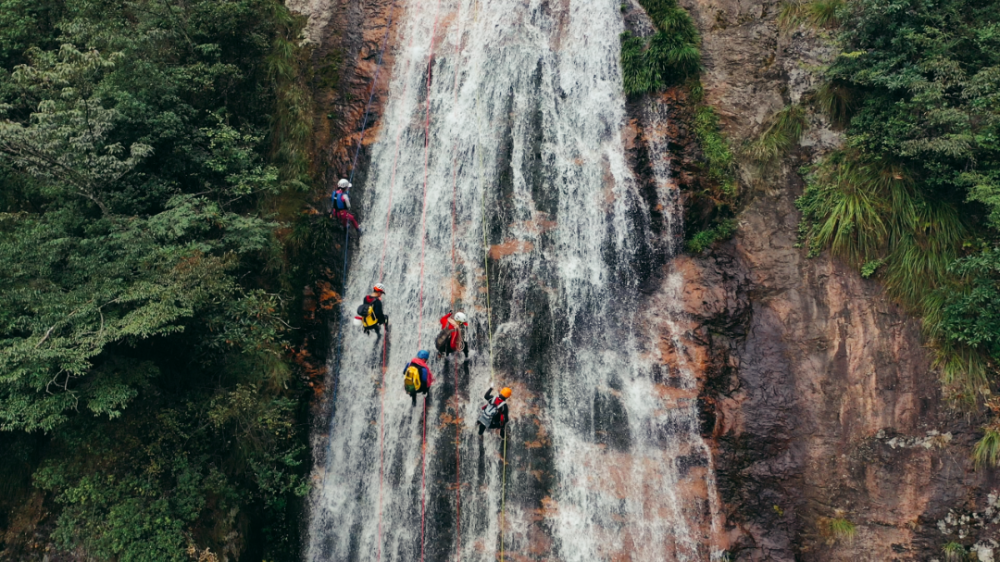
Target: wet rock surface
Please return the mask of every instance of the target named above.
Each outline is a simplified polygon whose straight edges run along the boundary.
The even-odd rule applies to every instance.
[[[711,221],[717,211],[706,199],[689,196],[702,188],[684,91],[674,90],[657,99],[669,114],[665,127],[652,127],[637,101],[630,102],[629,121],[622,131],[636,175],[645,186],[658,242],[651,244],[643,309],[648,315],[677,305],[672,331],[659,337],[666,383],[680,354],[700,378],[698,392],[665,396],[665,402],[698,401],[703,436],[711,440],[718,493],[723,503],[722,526],[709,540],[736,560],[931,560],[942,557],[941,548],[945,542],[979,543],[980,560],[990,559],[1000,511],[991,490],[999,485],[992,470],[974,471],[969,456],[981,420],[954,412],[944,400],[917,322],[886,297],[876,282],[861,279],[858,272],[825,255],[810,259],[795,245],[799,214],[793,205],[803,186],[794,170],[837,145],[840,136],[812,113],[800,148],[787,159],[781,171],[744,194],[736,237],[702,257],[680,256],[665,264],[665,251],[680,234],[677,226],[661,223],[649,161],[669,157],[674,181],[684,194],[685,223],[696,230]],[[805,30],[780,32],[775,22],[780,3],[760,0],[682,0],[702,32],[706,102],[717,108],[726,134],[737,144],[759,132],[767,117],[784,106],[805,100],[817,77],[807,69],[822,64],[833,48]],[[349,173],[382,40],[395,4],[389,0],[289,0],[289,6],[311,16],[304,38],[318,45],[313,56],[319,66],[336,63],[342,71],[337,87],[319,87],[316,95],[329,115],[317,115],[317,141],[332,176]],[[373,116],[364,144],[373,143],[391,70],[395,33],[391,31],[385,61],[376,84]],[[536,523],[558,508],[547,495],[544,467],[538,467],[530,503],[541,505]],[[538,523],[524,540],[533,556],[550,550],[550,531]],[[684,492],[705,498],[706,492],[692,484],[707,471],[693,461]],[[652,31],[647,19],[631,14],[626,26],[642,36]],[[612,450],[630,438],[595,426]],[[832,531],[835,520],[855,525],[853,541]],[[650,152],[652,136],[668,138],[669,155]],[[451,481],[447,465],[431,466],[433,478]],[[674,273],[683,279],[678,295],[664,282]],[[691,513],[694,524],[710,527],[710,517]],[[595,400],[597,408],[614,410],[615,402]]]
[[[745,193],[736,237],[703,257],[676,259],[672,267],[683,275],[684,343],[703,350],[686,353],[706,358],[700,365],[703,435],[714,438],[717,479],[727,523],[722,541],[732,560],[943,560],[942,545],[950,541],[972,544],[989,556],[993,512],[988,494],[997,483],[992,470],[974,471],[969,456],[982,420],[954,411],[945,400],[917,321],[886,297],[878,284],[825,254],[810,260],[796,244],[799,214],[793,203],[804,187],[794,170],[837,145],[838,135],[813,114],[800,148],[788,158],[781,173]],[[723,131],[736,145],[756,134],[769,116],[789,103],[800,102],[817,81],[805,68],[822,63],[833,49],[807,31],[779,32],[775,22],[780,5],[773,1],[683,0],[702,32],[705,72],[702,78],[706,97],[722,117]],[[854,525],[854,539],[834,530],[844,520]],[[682,188],[688,183],[684,161],[675,170]],[[674,144],[688,145],[682,133]]]
[[[363,189],[370,145],[378,138],[382,111],[394,62],[399,22],[404,12],[400,2],[392,0],[375,0],[367,2],[356,0],[287,0],[286,5],[294,12],[306,18],[300,42],[310,47],[311,75],[304,77],[313,91],[316,108],[314,123],[314,147],[319,174],[330,188],[342,177],[349,177],[353,169],[357,168],[354,184],[359,195]],[[359,141],[362,145],[355,162]]]

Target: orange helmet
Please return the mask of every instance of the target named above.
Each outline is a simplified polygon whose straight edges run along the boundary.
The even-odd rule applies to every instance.
[[[500,394],[503,398],[507,399],[511,396],[512,392],[511,388],[507,387],[504,387],[504,388],[500,390]]]

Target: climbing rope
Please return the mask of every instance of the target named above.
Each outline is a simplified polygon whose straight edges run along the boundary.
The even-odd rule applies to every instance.
[[[417,333],[418,337],[417,347],[422,349],[422,324],[424,293],[424,279],[426,244],[427,191],[429,151],[430,142],[429,131],[431,112],[431,92],[432,70],[435,37],[438,23],[440,0],[436,0],[435,13],[428,55],[426,86],[426,101],[424,131],[423,193],[421,220],[421,243]],[[426,450],[427,444],[426,433],[427,396],[425,393],[423,413],[421,455],[421,468],[422,472],[421,491],[421,562],[425,561],[426,525]]]
[[[387,356],[388,338],[390,329],[387,323],[386,327],[386,334],[383,344],[382,379],[380,385],[380,440],[379,444],[380,454],[378,510],[378,517],[376,547],[376,562],[380,560],[382,543],[384,479],[385,435],[385,377],[387,369]],[[378,281],[382,282],[393,203],[393,195],[399,160],[401,137],[405,127],[405,123],[399,127],[395,139],[395,153],[390,180],[386,220],[383,239],[383,245],[378,274]],[[409,83],[404,81],[404,89],[400,98],[405,99]],[[407,49],[412,48],[414,36],[412,33],[408,43]],[[418,9],[422,5],[418,3]]]
[[[456,468],[455,488],[456,516],[455,549],[456,562],[461,562],[461,456],[461,426],[456,424],[455,450]],[[456,254],[457,191],[457,152],[458,144],[457,139],[453,145],[452,177],[453,183],[451,238],[451,259],[453,267],[453,279],[457,281],[458,273]],[[459,76],[459,65],[464,39],[465,26],[463,22],[455,49],[455,57],[453,89],[453,107],[457,107]],[[454,361],[454,402],[453,411],[456,418],[460,417],[459,406],[459,362]],[[456,304],[457,282],[453,282],[451,293],[451,309],[455,310]],[[459,3],[457,18],[461,21],[461,3]]]
[[[501,499],[500,522],[500,562],[504,562],[504,535],[505,513],[506,472],[507,460],[506,461],[507,438],[506,427],[501,430],[503,433],[503,444],[502,467],[502,480]]]
[[[427,395],[425,394],[423,409],[422,432],[421,459],[422,476],[421,479],[422,488],[421,503],[421,542],[420,546],[421,556],[421,562],[425,560],[425,548],[426,496],[426,451],[427,443],[426,439],[427,417]]]
[[[379,53],[376,70],[370,86],[370,94],[366,106],[361,131],[352,164],[349,181],[353,181],[357,163],[364,136],[366,131],[372,103],[389,35],[396,6],[394,2],[391,8],[386,27],[386,32]],[[346,294],[349,253],[349,242],[350,226],[345,222],[345,240],[343,249],[344,261],[342,276],[342,286],[341,291],[342,295]],[[341,347],[343,330],[343,315],[338,319],[337,342],[334,348],[338,351]],[[339,389],[339,385],[335,379],[331,396],[331,404],[336,404]],[[325,488],[325,481],[328,470],[324,472],[322,484]],[[332,411],[331,413],[331,432],[332,428]]]
[[[483,184],[482,161],[482,153],[478,141],[476,145],[477,172],[478,186],[481,193],[481,205],[483,232],[484,271],[486,290],[486,308],[490,354],[489,366],[491,386],[495,386],[494,358],[489,277],[489,248],[487,228],[486,199],[486,191]],[[504,537],[505,510],[506,470],[507,462],[506,458],[507,438],[506,428],[504,428],[502,464],[502,477],[501,500],[499,536],[500,534],[500,562],[503,562],[505,550]],[[476,106],[477,132],[482,130],[479,93],[477,91]],[[479,1],[475,1],[475,21],[478,21],[479,7]]]
[[[375,73],[370,88],[369,100],[367,101],[361,130],[355,154],[352,163],[349,181],[353,182],[360,150],[362,146],[370,113],[369,111],[373,100],[378,78],[381,68],[385,49],[392,25],[392,21],[395,9],[395,1],[391,7],[388,20],[386,26],[386,30],[380,50]]]

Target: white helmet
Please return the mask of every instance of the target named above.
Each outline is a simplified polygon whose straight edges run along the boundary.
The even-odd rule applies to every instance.
[[[464,312],[457,312],[454,316],[454,318],[457,322],[462,323],[466,323],[467,321],[467,317]]]
[[[383,284],[379,283],[376,283],[373,287],[373,291],[383,293],[385,293],[385,289]]]
[[[346,179],[340,179],[338,183],[338,187],[344,189],[342,188],[347,188],[351,185],[349,181]]]

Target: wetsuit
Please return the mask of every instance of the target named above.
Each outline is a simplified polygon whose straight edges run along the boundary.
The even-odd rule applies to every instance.
[[[415,406],[416,402],[416,394],[420,393],[424,394],[428,394],[430,386],[433,384],[433,376],[427,364],[424,360],[417,358],[413,358],[404,369],[404,374],[411,365],[416,367],[420,371],[421,385],[420,389],[413,392],[409,392],[411,399],[411,406]]]
[[[491,404],[498,407],[490,423],[489,427],[484,426],[481,420],[477,422],[479,435],[482,435],[486,429],[500,429],[500,435],[502,439],[505,435],[505,427],[509,420],[508,406],[505,399],[501,396],[493,397],[492,393],[494,389],[490,388],[484,396],[487,404],[482,406],[480,410],[485,410],[487,406]]]

